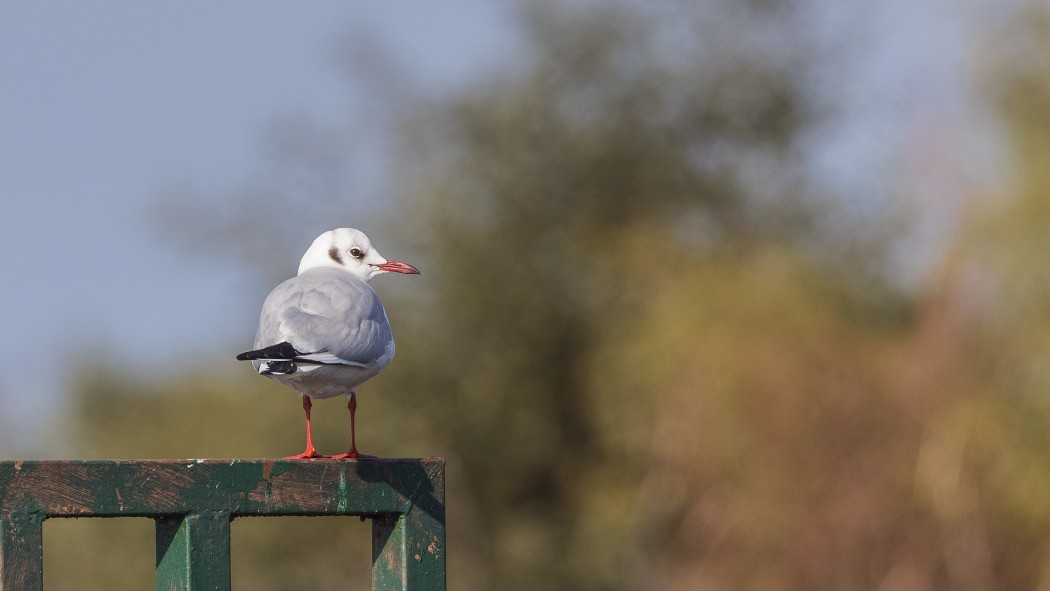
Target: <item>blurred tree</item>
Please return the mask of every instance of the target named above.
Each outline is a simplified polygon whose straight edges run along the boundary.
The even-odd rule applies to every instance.
[[[1050,37],[1050,12],[1045,5],[1030,5],[1018,16],[1028,34],[1011,36],[994,55],[990,88],[1003,113],[1010,144],[1006,186],[974,204],[967,229],[946,276],[959,306],[982,321],[972,333],[966,362],[974,366],[980,388],[975,417],[968,417],[963,431],[966,447],[962,469],[971,472],[972,490],[967,517],[984,535],[989,564],[1002,588],[1043,588],[1050,584],[1050,497],[1046,483],[1050,477],[1050,372],[1046,361],[1050,355],[1050,272],[1045,261],[1050,248]]]
[[[809,265],[801,253],[839,249],[818,231],[816,200],[807,200],[798,139],[816,116],[804,89],[810,48],[792,24],[799,18],[797,4],[716,3],[574,9],[534,4],[526,14],[530,66],[464,99],[423,111],[406,125],[400,178],[416,212],[404,232],[430,257],[426,272],[440,278],[398,330],[416,352],[400,359],[394,381],[407,391],[428,392],[423,401],[448,429],[445,435],[462,465],[486,528],[495,589],[606,589],[648,585],[627,576],[642,562],[639,544],[661,555],[675,526],[651,521],[672,509],[666,499],[641,497],[639,485],[654,467],[653,437],[659,437],[667,381],[683,371],[699,379],[676,386],[702,400],[708,375],[696,375],[689,352],[720,338],[695,319],[727,289],[726,303],[751,301],[748,291],[770,289],[769,297],[781,298],[774,279],[737,282],[732,269],[757,265],[771,273]],[[848,282],[831,278],[789,300],[814,318],[829,298],[843,311],[864,304],[822,294]],[[703,447],[683,443],[681,469],[719,441],[701,439]],[[667,297],[682,307],[652,323],[646,312]],[[745,307],[726,315],[720,322],[768,319]],[[661,348],[667,331],[686,330],[690,338]],[[754,429],[748,417],[729,417],[723,409],[711,421],[739,420],[741,430]],[[821,334],[801,320],[789,326],[804,335]],[[690,414],[689,428],[703,430],[703,417]],[[673,416],[687,408],[680,400],[664,410]],[[744,339],[736,354],[746,354],[752,339]],[[696,485],[719,474],[701,471]],[[785,305],[768,318],[795,313]],[[840,331],[859,330],[844,319]],[[861,313],[869,326],[881,322]]]

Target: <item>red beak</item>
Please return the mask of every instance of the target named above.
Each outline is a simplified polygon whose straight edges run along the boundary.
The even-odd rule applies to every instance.
[[[420,271],[416,268],[408,264],[391,260],[387,262],[376,266],[380,270],[405,274],[420,274]]]

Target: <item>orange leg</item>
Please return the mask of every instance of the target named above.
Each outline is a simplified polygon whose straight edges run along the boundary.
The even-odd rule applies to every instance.
[[[355,418],[357,406],[356,397],[356,392],[352,391],[347,406],[350,416],[350,425],[351,443],[349,451],[343,454],[332,456],[334,458],[346,459],[369,458],[377,457],[359,453],[356,447]]]
[[[302,396],[306,420],[306,433],[307,439],[306,448],[303,453],[297,455],[284,457],[284,459],[296,459],[319,458],[330,457],[323,455],[317,453],[312,442],[311,417],[311,413],[312,403],[310,397],[306,396]]]

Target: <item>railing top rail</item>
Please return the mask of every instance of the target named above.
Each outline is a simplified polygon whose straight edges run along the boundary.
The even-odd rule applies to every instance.
[[[49,517],[158,516],[183,514],[204,510],[223,510],[234,516],[261,515],[372,515],[405,513],[411,504],[444,522],[444,460],[439,458],[420,459],[367,459],[354,461],[327,459],[303,460],[245,459],[83,460],[0,461],[0,512],[33,511]]]

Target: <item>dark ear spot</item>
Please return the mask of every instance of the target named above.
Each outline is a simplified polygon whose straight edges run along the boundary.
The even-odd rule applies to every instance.
[[[338,248],[332,245],[328,251],[329,256],[333,260],[338,264],[343,265],[343,260],[341,254]]]

